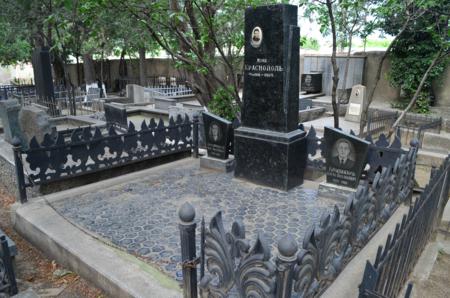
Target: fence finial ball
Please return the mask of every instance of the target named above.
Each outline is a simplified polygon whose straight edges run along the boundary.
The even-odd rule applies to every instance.
[[[178,212],[179,218],[180,218],[182,222],[191,222],[194,220],[195,216],[195,210],[193,206],[188,202],[185,202],[180,208]]]
[[[414,147],[418,147],[419,143],[418,139],[416,138],[412,139],[410,142],[410,146]]]
[[[293,257],[296,253],[298,249],[298,247],[297,243],[293,237],[289,233],[282,238],[278,241],[278,249],[279,253],[285,257]]]
[[[14,136],[11,143],[14,147],[17,147],[21,145],[21,143],[20,139],[16,136]]]

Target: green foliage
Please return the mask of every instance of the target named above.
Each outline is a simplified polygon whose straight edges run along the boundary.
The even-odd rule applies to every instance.
[[[219,88],[215,93],[212,99],[208,104],[208,109],[213,113],[230,121],[233,121],[237,116],[239,112],[239,107],[234,100],[233,91],[233,87],[228,85],[227,89],[223,88]]]
[[[367,39],[366,42],[366,47],[371,48],[369,47],[382,48],[386,48],[390,45],[391,41],[387,39]]]
[[[302,36],[300,40],[300,44],[301,48],[307,49],[318,50],[320,49],[320,46],[318,40],[314,38],[306,36]]]
[[[415,113],[424,114],[428,114],[431,112],[430,109],[430,98],[428,93],[427,92],[423,92],[419,94],[418,99],[417,99],[415,104],[411,110],[411,112]],[[398,109],[403,110],[407,107],[410,101],[410,98],[402,98],[397,101],[392,103],[391,102],[391,107],[394,108]]]
[[[402,89],[405,98],[411,99],[416,91],[424,74],[429,67],[436,56],[441,50],[448,51],[449,47],[448,30],[448,15],[442,19],[440,13],[450,10],[450,4],[445,4],[440,1],[429,0],[424,2],[417,3],[414,9],[421,9],[425,12],[412,22],[406,28],[393,45],[390,55],[391,61],[391,67],[388,77],[391,84]],[[416,103],[415,109],[421,113],[427,113],[429,110],[429,98],[433,97],[432,90],[432,82],[440,77],[449,61],[448,54],[447,57],[439,60],[437,64],[433,67],[424,84],[420,95]],[[404,23],[407,14],[404,8],[402,13],[387,11],[382,27],[385,32],[397,35]]]

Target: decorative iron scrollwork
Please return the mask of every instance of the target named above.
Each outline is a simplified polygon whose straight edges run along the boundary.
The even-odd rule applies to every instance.
[[[175,122],[171,117],[167,128],[161,118],[158,123],[152,118],[148,126],[145,120],[141,123],[141,130],[138,132],[131,121],[126,131],[118,133],[114,126],[110,126],[108,130],[104,133],[97,127],[93,129],[89,127],[76,129],[71,133],[70,140],[66,140],[62,133],[54,139],[48,133],[40,145],[34,136],[30,142],[29,149],[21,152],[25,156],[30,170],[29,177],[35,184],[47,183],[52,181],[127,164],[127,163],[190,150],[192,146],[191,129],[191,123],[188,117],[178,116]]]
[[[245,238],[245,230],[243,224],[234,222],[232,226],[231,232],[225,232],[222,220],[222,213],[218,212],[212,219],[209,227],[206,231],[205,240],[205,254],[207,271],[201,281],[200,286],[203,290],[203,297],[226,297],[229,292],[233,290],[237,292],[240,297],[270,297],[274,296],[275,290],[275,274],[276,268],[274,263],[270,259],[270,250],[259,235],[252,247]]]

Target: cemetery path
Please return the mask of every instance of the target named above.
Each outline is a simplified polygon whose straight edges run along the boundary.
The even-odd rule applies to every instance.
[[[306,185],[297,187],[288,192],[257,186],[233,178],[233,173],[225,174],[199,168],[197,159],[185,159],[168,165],[144,171],[141,178],[56,201],[49,202],[56,211],[67,219],[126,251],[141,258],[147,262],[158,265],[163,271],[179,281],[181,277],[179,235],[177,210],[186,200],[196,207],[196,220],[198,224],[198,236],[201,219],[203,215],[207,224],[217,211],[222,211],[226,231],[230,229],[232,221],[242,221],[245,225],[247,238],[254,242],[257,233],[261,233],[275,253],[276,242],[287,233],[292,234],[301,247],[306,230],[314,223],[318,223],[323,213],[331,211],[335,203],[342,209],[343,203],[317,197],[317,190]]]
[[[0,189],[0,228],[16,243],[18,254],[15,258],[15,271],[19,289],[19,293],[28,290],[32,289],[32,291],[40,296],[51,297],[70,297],[74,298],[79,297],[93,298],[98,297],[105,297],[101,290],[97,289],[85,280],[81,278],[77,275],[67,270],[55,262],[47,258],[38,250],[14,231],[11,222],[10,207],[16,200],[2,189]]]

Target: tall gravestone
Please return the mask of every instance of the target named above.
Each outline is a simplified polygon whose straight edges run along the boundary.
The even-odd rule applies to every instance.
[[[345,120],[359,123],[361,119],[363,111],[364,111],[366,106],[367,106],[368,102],[367,103],[366,87],[362,85],[356,85],[352,87],[352,88],[345,118]]]
[[[306,141],[305,132],[298,129],[299,93],[299,27],[297,27],[297,6],[281,4],[248,8],[245,13],[245,45],[242,126],[235,130],[235,155],[236,161],[235,176],[268,186],[286,190],[302,183],[304,170],[306,162]]]
[[[37,95],[41,97],[50,98],[54,98],[54,89],[52,76],[51,65],[51,60],[49,50],[46,46],[42,48],[36,48],[33,53],[32,59],[33,63],[33,69],[35,81]]]
[[[43,47],[41,48],[36,48],[33,53],[32,58],[33,69],[36,88],[36,94],[38,98],[38,103],[42,104],[49,108],[49,113],[55,116],[59,115],[59,111],[57,106],[55,97],[54,92],[54,88],[52,74],[51,59],[48,47]]]

